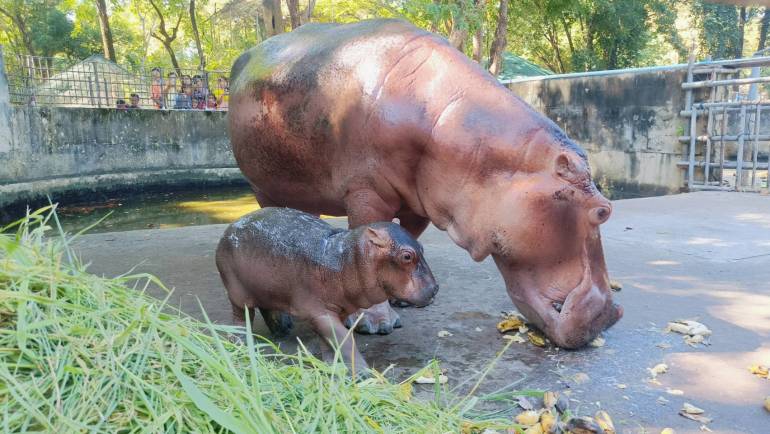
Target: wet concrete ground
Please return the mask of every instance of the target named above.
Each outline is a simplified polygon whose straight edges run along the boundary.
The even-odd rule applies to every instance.
[[[615,298],[625,309],[625,317],[605,334],[605,346],[574,351],[535,347],[530,344],[513,344],[488,375],[477,395],[497,391],[530,389],[571,391],[572,407],[577,413],[591,415],[599,408],[609,411],[621,432],[657,432],[671,426],[678,433],[701,432],[700,424],[676,415],[685,401],[704,409],[713,422],[707,426],[716,433],[770,433],[770,415],[762,407],[762,401],[770,392],[770,381],[749,374],[748,365],[770,363],[770,197],[751,194],[705,192],[664,197],[615,201],[613,218],[603,227],[604,248],[611,276],[625,285]],[[421,239],[429,262],[441,288],[434,304],[424,309],[399,309],[405,326],[388,336],[358,336],[359,345],[370,364],[380,369],[396,364],[391,373],[398,380],[438,357],[453,386],[485,369],[506,342],[495,329],[501,311],[514,309],[492,260],[476,264],[442,232],[431,227]],[[186,311],[200,318],[196,295],[214,321],[229,322],[230,310],[212,258],[223,224],[183,228],[96,234],[83,237],[77,244],[85,259],[92,261],[91,272],[117,276],[138,264],[137,270],[154,273],[177,291],[175,301]],[[693,348],[683,342],[681,335],[663,333],[667,322],[678,318],[697,319],[713,329],[710,346]],[[658,376],[659,384],[650,383],[648,369],[659,363],[667,363],[670,371]],[[298,335],[313,347],[314,335],[300,325]],[[667,388],[683,390],[682,396],[667,394]],[[588,380],[579,384],[574,376],[586,373]],[[447,329],[453,336],[439,338],[437,332]],[[262,334],[268,332],[260,320],[257,328]],[[281,343],[290,348],[292,337]]]

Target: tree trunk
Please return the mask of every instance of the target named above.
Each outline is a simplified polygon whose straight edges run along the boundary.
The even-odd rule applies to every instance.
[[[201,71],[205,70],[206,62],[197,25],[196,15],[195,8],[195,0],[190,0],[189,7],[189,15],[190,15],[193,37],[195,41],[198,54],[199,58],[199,67]]]
[[[483,32],[481,27],[477,28],[472,37],[472,45],[473,51],[472,55],[474,60],[481,65],[482,59],[482,50]]]
[[[451,30],[448,39],[449,43],[458,50],[463,51],[463,47],[467,34],[467,29],[461,25],[461,21],[460,17],[453,17],[452,22]]]
[[[472,36],[472,46],[473,52],[472,54],[473,58],[477,63],[481,64],[482,60],[483,44],[483,22],[478,22],[476,29]],[[474,0],[475,5],[476,9],[480,16],[484,16],[485,0]]]
[[[268,37],[284,32],[284,26],[280,0],[262,0],[264,19]]]
[[[161,40],[161,42],[168,54],[174,69],[181,78],[181,70],[174,51],[172,46],[171,46],[170,42],[167,43]]]
[[[105,0],[96,0],[96,2],[99,18],[103,49],[105,58],[111,61],[115,62],[116,60],[114,45],[109,20],[107,8]]]
[[[301,25],[299,9],[299,0],[286,0],[287,6],[289,10],[290,19],[292,31]]]
[[[739,12],[738,35],[738,39],[736,47],[735,57],[739,58],[743,57],[744,35],[744,31],[747,17],[746,7],[741,7]]]
[[[489,70],[492,75],[497,76],[500,72],[502,68],[503,53],[506,45],[508,20],[508,0],[500,0],[500,5],[496,31],[494,40],[490,50],[490,65]]]
[[[161,42],[169,55],[172,64],[178,75],[181,75],[181,71],[172,46],[171,47],[172,42],[176,39],[183,14],[180,13],[175,24],[171,29],[171,33],[167,30],[165,18],[162,11],[156,2],[158,0],[149,0],[159,19],[159,24],[158,33],[153,32],[151,36]]]
[[[308,4],[304,11],[301,13],[300,20],[301,25],[310,22],[315,5],[316,1],[314,0],[309,0]]]
[[[757,51],[761,50],[765,48],[766,41],[767,39],[768,29],[770,26],[770,7],[765,7],[763,18],[761,23],[759,39],[757,49]]]

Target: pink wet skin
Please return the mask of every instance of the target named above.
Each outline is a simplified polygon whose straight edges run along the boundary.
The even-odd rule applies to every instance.
[[[314,216],[289,208],[264,208],[239,219],[227,228],[217,248],[216,264],[232,305],[234,323],[245,326],[245,310],[253,320],[257,307],[274,335],[283,335],[289,332],[293,317],[308,321],[326,344],[339,344],[343,360],[356,372],[363,373],[368,367],[343,323],[344,319],[358,310],[394,298],[422,306],[429,304],[439,289],[423,257],[422,246],[396,223],[375,223],[347,231],[336,229]],[[330,359],[330,347],[326,345],[325,358]]]
[[[518,309],[556,344],[569,349],[583,346],[622,316],[622,309],[613,303],[598,227],[610,217],[613,207],[595,188],[585,153],[552,122],[536,112],[475,63],[440,38],[400,20],[373,20],[344,25],[308,25],[272,38],[240,56],[233,67],[230,113],[230,135],[236,160],[262,206],[291,206],[314,214],[347,215],[351,227],[398,217],[404,228],[417,238],[431,222],[479,262],[491,254]],[[379,305],[379,314],[368,312],[370,324],[395,323],[395,314],[385,305]]]

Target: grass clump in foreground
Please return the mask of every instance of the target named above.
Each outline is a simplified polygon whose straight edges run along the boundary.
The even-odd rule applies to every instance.
[[[268,340],[254,340],[248,332],[246,345],[234,345],[223,336],[235,328],[200,322],[143,293],[149,284],[163,285],[153,275],[141,274],[104,278],[89,274],[67,245],[71,241],[62,231],[50,206],[0,230],[0,432],[226,432],[249,433],[294,432],[454,432],[509,427],[511,422],[469,416],[476,398],[452,398],[437,384],[433,401],[419,401],[411,396],[411,379],[395,385],[379,374],[362,381],[352,381],[342,363],[326,364],[316,359],[303,348],[295,355],[283,354]],[[58,237],[45,237],[52,227],[58,228]]]

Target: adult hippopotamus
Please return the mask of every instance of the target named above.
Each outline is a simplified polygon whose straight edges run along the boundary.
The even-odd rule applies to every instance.
[[[613,303],[598,227],[610,217],[612,206],[593,184],[586,154],[551,121],[531,108],[475,63],[448,44],[446,40],[401,20],[380,19],[348,24],[310,24],[266,40],[239,57],[232,67],[229,128],[235,158],[262,206],[287,206],[315,214],[348,215],[350,227],[396,218],[416,238],[431,222],[478,261],[492,255],[516,307],[557,345],[568,348],[581,347],[622,316],[622,309]],[[397,318],[394,313],[378,331],[390,331]]]

